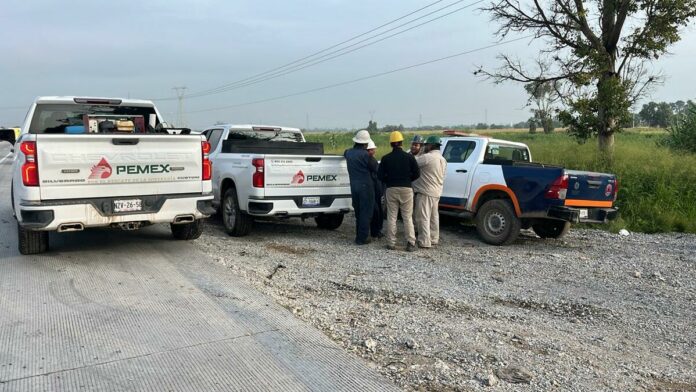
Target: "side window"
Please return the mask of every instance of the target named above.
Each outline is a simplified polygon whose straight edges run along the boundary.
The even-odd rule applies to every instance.
[[[462,163],[466,161],[473,152],[476,146],[475,142],[471,141],[452,141],[448,142],[444,151],[443,156],[448,163]]]
[[[206,136],[208,140],[211,145],[211,151],[215,151],[216,148],[221,138],[223,131],[222,129],[214,129],[212,130],[206,131],[209,132]]]

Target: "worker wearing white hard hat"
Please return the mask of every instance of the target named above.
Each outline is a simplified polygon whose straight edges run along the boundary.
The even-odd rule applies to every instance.
[[[367,144],[372,141],[369,132],[366,130],[361,130],[356,133],[356,134],[353,139],[353,142],[359,144]]]
[[[372,141],[369,132],[365,130],[359,130],[353,138],[354,144],[353,148],[346,150],[344,154],[347,164],[350,182],[352,202],[356,220],[356,232],[355,243],[359,245],[364,245],[370,242],[369,236],[371,219],[373,214],[375,198],[373,176],[377,171],[377,162],[367,151],[368,144]]]

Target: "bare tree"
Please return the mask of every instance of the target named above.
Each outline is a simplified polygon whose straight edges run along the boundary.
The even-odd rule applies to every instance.
[[[645,93],[658,79],[646,70],[645,64],[662,56],[669,46],[680,39],[680,29],[696,16],[696,0],[566,0],[540,1],[496,0],[483,8],[500,26],[497,34],[501,39],[511,34],[532,34],[532,38],[543,40],[546,46],[540,53],[535,65],[530,67],[507,55],[501,55],[502,67],[496,71],[482,70],[476,71],[491,78],[496,82],[515,81],[527,84],[552,82],[566,109],[560,112],[559,117],[572,134],[584,140],[596,134],[600,150],[609,154],[613,151],[614,134],[621,129],[621,124],[630,116],[629,109],[633,102]]]

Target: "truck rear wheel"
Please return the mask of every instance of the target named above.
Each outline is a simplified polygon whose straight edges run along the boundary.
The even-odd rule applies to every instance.
[[[515,241],[519,234],[521,226],[520,220],[516,215],[512,205],[509,200],[495,199],[486,202],[478,209],[476,217],[476,223],[477,231],[484,242],[493,245],[508,245]]]
[[[341,226],[344,218],[344,214],[322,214],[316,217],[315,220],[318,228],[323,229],[330,230],[334,230]]]
[[[532,226],[533,231],[541,238],[548,238],[557,239],[563,237],[569,231],[571,224],[570,222],[557,220],[548,219],[534,223]]]
[[[222,202],[221,209],[222,221],[226,232],[231,236],[247,236],[251,230],[253,223],[253,218],[240,209],[235,187],[230,187],[225,191]]]
[[[182,224],[170,224],[171,229],[173,237],[177,240],[191,240],[196,239],[200,237],[202,233],[202,229],[200,224],[200,220],[195,220],[194,222]]]
[[[42,253],[48,250],[48,231],[36,231],[25,229],[18,222],[17,232],[18,230],[18,249],[21,254],[26,255],[37,254]]]

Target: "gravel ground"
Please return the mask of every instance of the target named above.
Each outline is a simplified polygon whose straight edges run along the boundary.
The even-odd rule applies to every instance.
[[[679,234],[649,235],[632,233],[628,237],[595,230],[576,229],[562,240],[541,240],[526,231],[513,246],[493,247],[479,242],[474,228],[453,223],[443,226],[441,244],[436,248],[411,253],[386,250],[384,240],[360,247],[352,245],[354,227],[352,217],[339,230],[329,232],[316,229],[312,222],[257,223],[251,236],[240,238],[227,237],[218,220],[211,219],[196,245],[303,319],[311,323],[349,351],[364,358],[405,390],[583,391],[696,391],[696,235]]]

